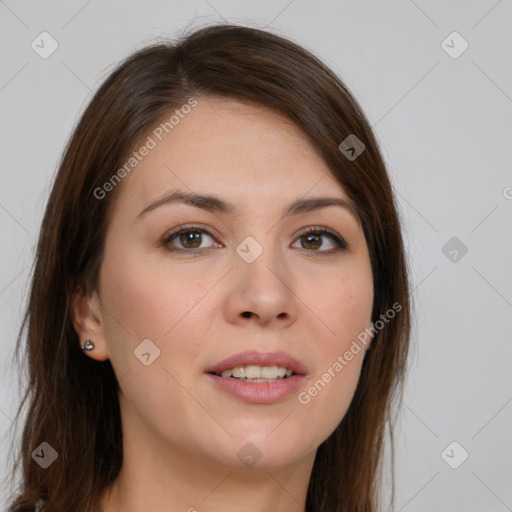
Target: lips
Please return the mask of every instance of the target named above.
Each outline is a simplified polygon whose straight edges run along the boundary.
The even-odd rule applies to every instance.
[[[225,359],[206,369],[204,372],[219,375],[222,371],[241,366],[253,365],[260,366],[279,366],[291,369],[295,375],[307,375],[308,371],[306,366],[302,362],[290,355],[281,351],[264,353],[255,351],[247,351],[233,355]]]

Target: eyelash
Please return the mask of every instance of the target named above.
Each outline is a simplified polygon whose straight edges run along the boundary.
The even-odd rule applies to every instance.
[[[309,255],[314,257],[323,255],[327,256],[335,254],[341,251],[346,251],[349,247],[345,240],[331,231],[323,227],[309,227],[299,232],[296,239],[313,234],[328,237],[338,246],[336,248],[325,251],[310,249],[304,249]],[[160,244],[167,250],[176,253],[187,253],[190,255],[198,256],[208,252],[215,248],[199,249],[190,248],[182,249],[169,246],[170,242],[182,233],[191,232],[198,232],[202,234],[206,234],[213,239],[216,239],[209,231],[194,225],[188,225],[184,226],[180,226],[172,232],[164,237]]]

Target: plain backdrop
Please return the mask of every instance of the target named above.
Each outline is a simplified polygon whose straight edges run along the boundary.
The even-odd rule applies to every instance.
[[[0,37],[2,49],[0,71],[1,152],[0,225],[1,246],[0,285],[1,342],[4,367],[0,397],[0,472],[0,483],[7,476],[9,429],[22,429],[11,422],[20,397],[16,377],[10,367],[16,336],[27,295],[28,278],[42,216],[59,159],[71,130],[96,88],[119,61],[134,50],[162,36],[174,36],[184,28],[223,20],[275,30],[313,51],[342,78],[360,102],[372,124],[386,160],[400,206],[411,267],[416,316],[407,384],[396,434],[396,511],[500,512],[512,509],[512,377],[511,366],[512,258],[512,186],[511,163],[512,59],[511,0],[454,1],[398,0],[387,1],[269,0],[248,3],[232,0],[158,1],[66,0],[48,2],[0,0]],[[30,46],[46,31],[59,47],[45,59]]]

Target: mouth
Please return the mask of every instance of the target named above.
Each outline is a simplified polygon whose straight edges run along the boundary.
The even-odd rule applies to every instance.
[[[265,381],[272,380],[279,380],[290,377],[294,375],[305,375],[309,372],[304,364],[293,356],[284,352],[271,352],[265,353],[254,350],[236,354],[225,359],[206,369],[205,372],[219,376],[220,377],[251,380],[264,379]]]
[[[205,370],[205,372],[215,386],[226,393],[245,402],[256,404],[269,404],[281,401],[298,391],[305,381],[308,370],[304,364],[290,355],[283,352],[261,353],[257,351],[248,351],[230,357]]]
[[[238,366],[224,370],[221,372],[207,372],[219,377],[235,379],[244,382],[252,382],[256,383],[265,382],[277,382],[291,377],[298,374],[289,368],[275,365],[270,366],[246,365],[244,366]]]

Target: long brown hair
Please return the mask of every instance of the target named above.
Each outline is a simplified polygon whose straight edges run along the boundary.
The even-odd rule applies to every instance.
[[[235,25],[213,25],[197,29],[173,42],[157,42],[130,55],[108,77],[94,95],[70,137],[55,178],[42,223],[31,281],[30,295],[17,340],[16,354],[28,363],[28,381],[16,418],[17,422],[27,400],[29,405],[11,479],[17,469],[21,471],[21,480],[9,508],[14,509],[45,500],[45,510],[97,511],[102,494],[116,480],[122,464],[122,438],[117,380],[109,360],[99,362],[83,355],[69,315],[70,296],[77,284],[87,292],[97,288],[109,215],[122,183],[100,200],[93,193],[110,179],[145,134],[191,97],[218,96],[254,102],[275,108],[299,126],[322,155],[336,178],[358,209],[370,255],[374,285],[373,322],[377,321],[396,304],[402,307],[391,321],[382,322],[362,365],[360,378],[348,411],[334,432],[318,447],[307,495],[306,512],[374,512],[378,509],[385,431],[388,424],[392,435],[393,413],[403,390],[411,322],[408,273],[398,211],[383,158],[364,113],[343,82],[313,54],[288,39],[265,30]],[[59,453],[57,461],[44,470],[31,455],[45,441]],[[364,151],[356,158],[340,144],[353,134],[364,144]],[[26,328],[26,346],[21,344]]]

